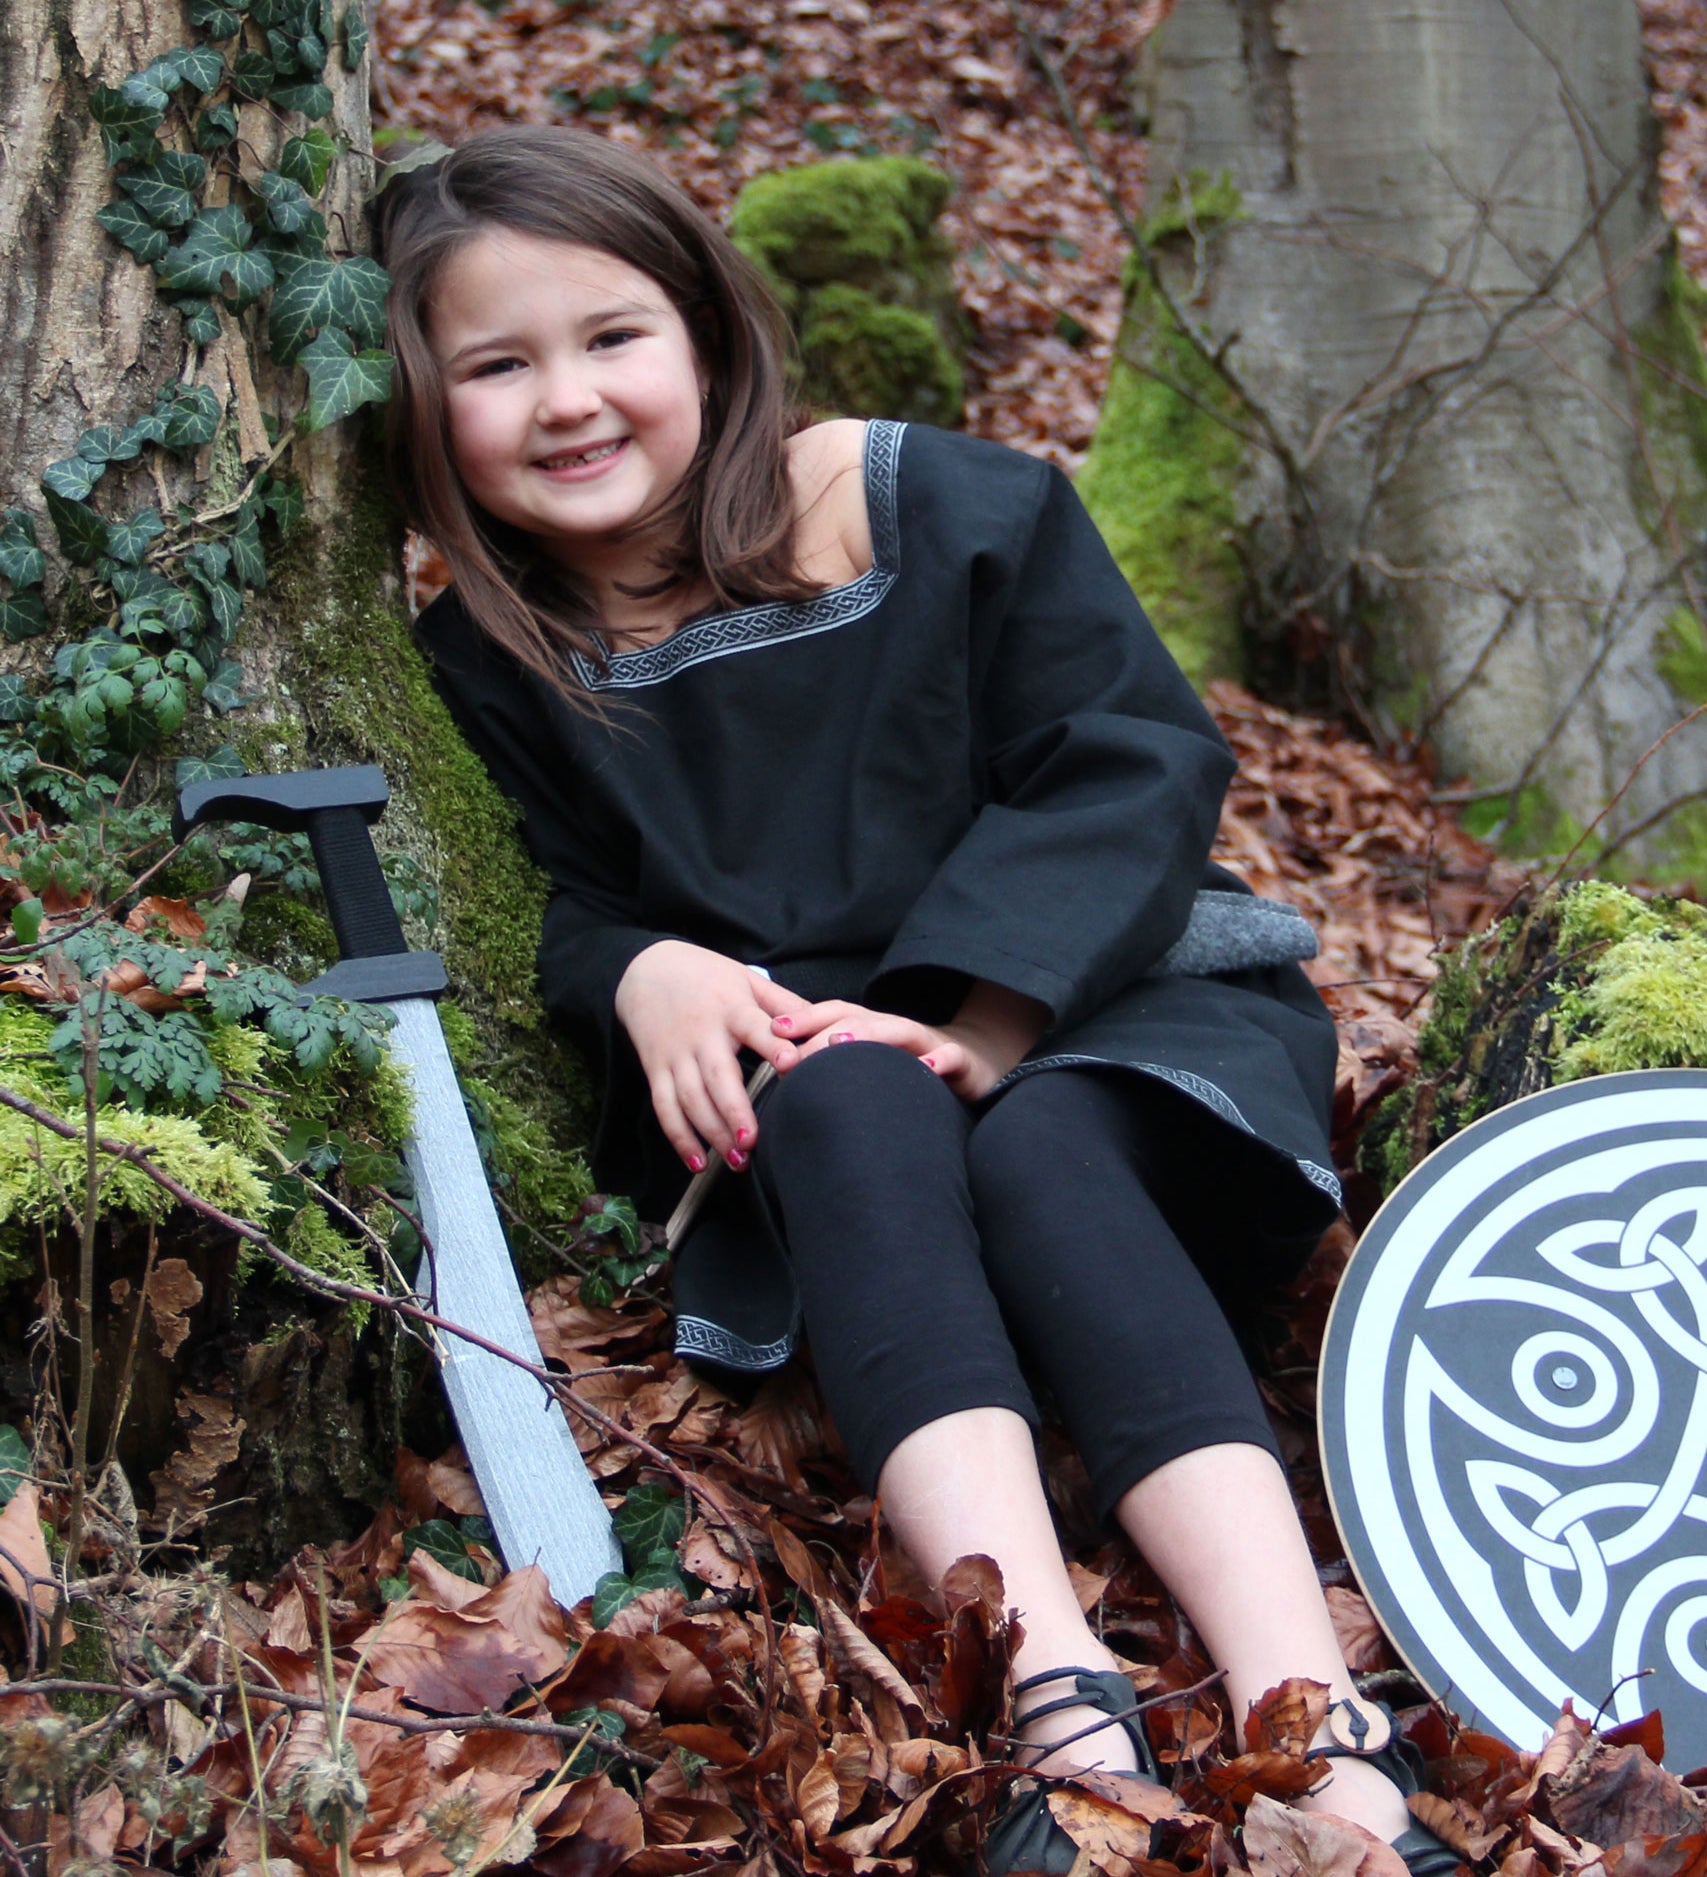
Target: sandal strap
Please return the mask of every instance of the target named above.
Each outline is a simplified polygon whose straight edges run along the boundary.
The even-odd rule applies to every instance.
[[[1041,1717],[1082,1707],[1105,1717],[1102,1723],[1089,1725],[1072,1738],[1088,1738],[1108,1726],[1118,1726],[1132,1743],[1140,1775],[1156,1783],[1164,1783],[1138,1709],[1137,1696],[1131,1684],[1119,1670],[1093,1670],[1078,1666],[1051,1670],[1022,1680],[1012,1688],[1015,1698],[1037,1687],[1071,1678],[1075,1691],[1035,1706],[1016,1719],[1021,1727]],[[1046,1754],[1067,1742],[1037,1743]]]
[[[1370,1722],[1358,1706],[1344,1699],[1329,1704],[1329,1717],[1343,1709],[1353,1744],[1347,1745],[1332,1740],[1329,1744],[1308,1749],[1304,1757],[1308,1761],[1342,1758],[1360,1760],[1381,1772],[1406,1798],[1423,1791],[1425,1768],[1422,1752],[1401,1734],[1393,1712],[1386,1703],[1375,1701],[1368,1703],[1388,1721],[1388,1736],[1378,1749],[1362,1745],[1371,1730]]]

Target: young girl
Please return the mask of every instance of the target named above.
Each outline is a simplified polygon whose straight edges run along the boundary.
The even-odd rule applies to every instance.
[[[416,521],[445,551],[456,583],[418,622],[452,711],[524,817],[528,842],[553,883],[539,965],[548,1007],[590,1046],[607,1079],[596,1173],[660,1218],[713,1155],[728,1167],[677,1260],[678,1350],[733,1370],[786,1361],[803,1325],[837,1430],[909,1554],[934,1582],[963,1554],[991,1555],[1024,1622],[1014,1682],[1029,1765],[1155,1773],[1128,1681],[1085,1623],[1061,1559],[1035,1458],[1032,1376],[1047,1385],[1100,1499],[1169,1585],[1225,1676],[1235,1713],[1289,1675],[1328,1683],[1335,1703],[1320,1738],[1333,1778],[1301,1801],[1397,1840],[1413,1872],[1451,1872],[1457,1858],[1408,1819],[1415,1774],[1346,1673],[1254,1384],[1205,1279],[1244,1284],[1294,1265],[1333,1217],[1339,1195],[1325,1143],[1334,1031],[1295,960],[1311,948],[1294,916],[1251,898],[1207,859],[1232,761],[1058,472],[993,444],[912,426],[841,421],[794,428],[779,317],[755,272],[707,219],[639,157],[579,132],[519,128],[490,133],[387,186],[379,208],[396,356],[395,466]],[[985,1848],[992,1870],[1069,1869],[1075,1851],[1035,1786],[1019,1786]],[[778,1077],[754,1104],[745,1071],[763,1060]]]

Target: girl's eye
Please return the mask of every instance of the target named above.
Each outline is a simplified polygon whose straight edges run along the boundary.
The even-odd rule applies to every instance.
[[[593,350],[613,349],[641,336],[630,329],[613,329],[597,335],[591,342]]]
[[[476,366],[470,376],[477,378],[483,378],[495,376],[521,368],[521,360],[506,357],[485,361]]]

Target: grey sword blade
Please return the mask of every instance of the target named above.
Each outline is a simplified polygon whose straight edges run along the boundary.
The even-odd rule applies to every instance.
[[[544,1569],[556,1601],[569,1606],[592,1592],[601,1574],[622,1568],[621,1554],[605,1508],[576,1448],[562,1409],[537,1382],[514,1364],[449,1334],[438,1333],[438,1352],[445,1389],[505,1561],[512,1570],[536,1562]],[[542,1359],[490,1193],[436,1010],[428,999],[416,997],[385,1004],[396,1020],[390,1047],[409,1073],[414,1095],[414,1133],[404,1155],[416,1185],[419,1214],[435,1253],[431,1275],[425,1260],[418,1283],[435,1276],[437,1313],[537,1365]]]

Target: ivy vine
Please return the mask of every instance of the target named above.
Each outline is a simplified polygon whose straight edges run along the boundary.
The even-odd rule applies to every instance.
[[[61,616],[96,623],[57,648],[46,688],[35,692],[19,673],[0,674],[0,784],[75,823],[107,808],[137,756],[179,730],[194,700],[223,715],[245,703],[240,666],[228,655],[248,596],[267,584],[267,542],[287,535],[302,511],[301,491],[280,466],[292,441],[388,397],[392,359],[382,348],[386,273],[369,257],[330,254],[323,198],[341,147],[324,123],[334,103],[324,76],[335,47],[353,72],[367,47],[367,27],[358,3],[335,18],[331,0],[188,0],[199,43],[175,48],[115,86],[95,86],[88,99],[117,188],[96,219],[154,275],[161,299],[180,315],[187,350],[182,372],[129,424],[93,426],[39,478],[45,513],[67,568]],[[150,453],[181,459],[215,442],[226,419],[215,391],[194,381],[204,348],[220,337],[223,313],[240,316],[265,301],[266,346],[276,364],[299,367],[299,406],[292,421],[270,429],[268,455],[237,492],[207,508],[140,506],[125,514],[97,506],[97,490],[113,465],[144,465]],[[47,562],[36,515],[18,507],[0,511],[0,636],[17,643],[48,631]],[[258,102],[305,120],[283,143],[274,168],[261,168],[240,136],[239,105]],[[242,772],[228,745],[180,767],[179,781]]]

